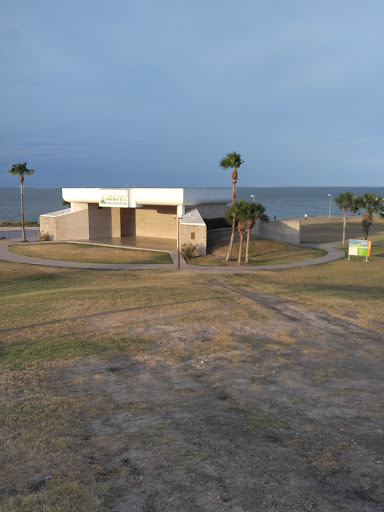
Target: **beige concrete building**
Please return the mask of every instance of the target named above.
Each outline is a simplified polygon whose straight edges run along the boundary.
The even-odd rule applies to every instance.
[[[95,188],[63,188],[63,199],[71,204],[70,208],[40,216],[40,230],[51,235],[53,240],[93,240],[109,238],[113,239],[125,237],[143,237],[165,239],[176,241],[178,237],[178,220],[180,246],[190,243],[196,246],[199,255],[205,255],[207,240],[205,218],[223,217],[228,204],[231,200],[231,189],[227,188],[117,188],[113,189]]]

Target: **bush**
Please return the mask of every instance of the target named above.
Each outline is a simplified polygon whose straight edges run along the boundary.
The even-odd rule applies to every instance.
[[[229,225],[224,217],[218,217],[220,218],[203,219],[207,226],[207,231],[214,230],[214,229],[227,228],[229,227]]]
[[[0,223],[0,227],[21,227],[22,225],[21,221],[1,221]],[[39,225],[40,224],[36,221],[25,221],[24,223],[25,227],[38,227]]]
[[[190,244],[183,244],[181,248],[181,251],[182,255],[188,259],[198,256],[197,250],[195,245],[188,243]]]
[[[54,238],[53,237],[49,232],[40,232],[38,236],[38,240],[39,242],[46,241],[50,241]]]

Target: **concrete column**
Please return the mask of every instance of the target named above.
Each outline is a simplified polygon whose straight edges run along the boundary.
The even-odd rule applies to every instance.
[[[182,217],[185,213],[185,206],[183,205],[178,205],[177,208],[177,217]]]
[[[111,207],[111,236],[114,237],[121,237],[121,218],[120,211],[121,209],[117,207]]]

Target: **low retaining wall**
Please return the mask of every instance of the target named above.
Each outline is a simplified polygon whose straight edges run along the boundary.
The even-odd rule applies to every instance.
[[[64,240],[89,239],[88,209],[72,212],[69,209],[62,212],[54,212],[50,214],[40,215],[40,232],[49,233],[52,237],[53,240]]]
[[[300,229],[301,225],[300,220],[272,220],[267,223],[256,222],[251,232],[263,238],[282,241],[293,244],[299,245],[301,241]]]

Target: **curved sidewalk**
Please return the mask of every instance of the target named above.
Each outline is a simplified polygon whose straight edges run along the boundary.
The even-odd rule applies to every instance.
[[[26,264],[49,266],[70,268],[87,269],[112,270],[142,270],[177,269],[177,253],[170,253],[174,264],[104,264],[75,262],[37,258],[18,255],[13,253],[8,250],[9,243],[2,243],[0,246],[0,260]],[[246,273],[264,270],[273,270],[290,268],[307,266],[330,262],[341,258],[345,256],[344,252],[335,248],[333,244],[302,244],[303,246],[323,249],[327,251],[326,255],[319,258],[292,263],[276,265],[269,265],[248,267],[240,266],[210,266],[188,265],[181,256],[181,269],[196,272],[227,273]]]

